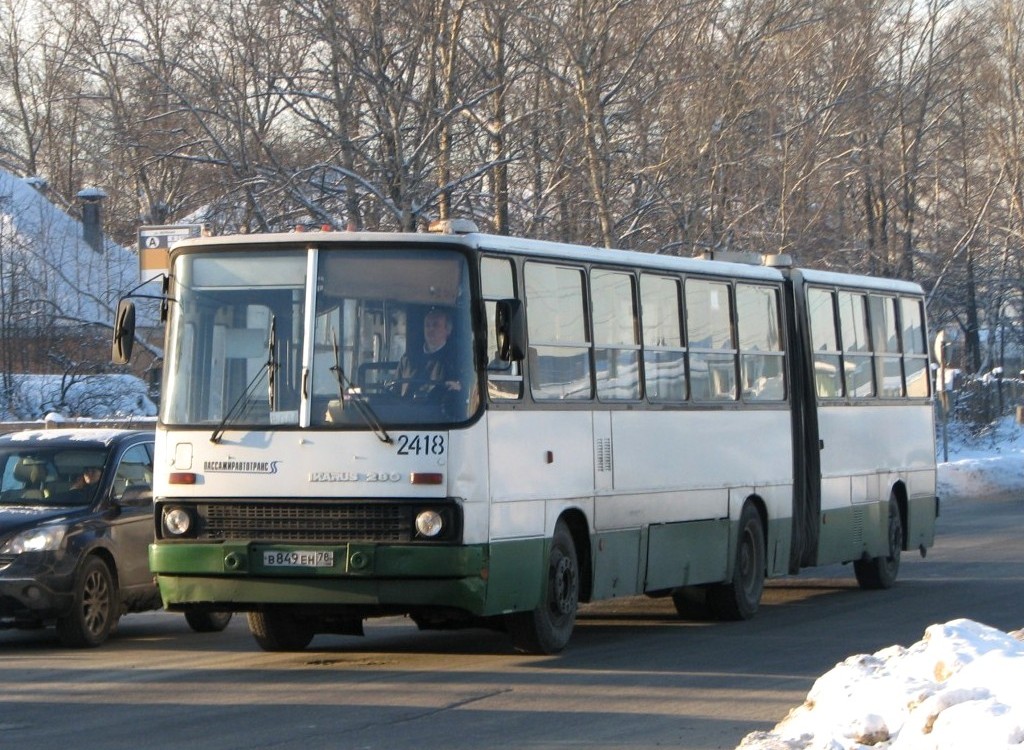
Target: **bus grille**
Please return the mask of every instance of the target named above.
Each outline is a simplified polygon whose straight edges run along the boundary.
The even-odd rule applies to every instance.
[[[197,506],[200,523],[199,539],[216,540],[251,540],[271,542],[288,542],[341,543],[351,541],[395,542],[409,541],[412,535],[411,509],[408,505],[397,503],[357,503],[340,505],[259,503],[227,503],[201,504]]]

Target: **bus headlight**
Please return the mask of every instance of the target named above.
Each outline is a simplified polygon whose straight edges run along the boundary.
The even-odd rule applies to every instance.
[[[417,532],[421,537],[430,538],[434,538],[441,534],[444,524],[442,516],[437,512],[433,510],[425,510],[418,513],[415,520],[415,525]]]
[[[193,522],[192,516],[186,509],[178,507],[171,507],[164,509],[162,516],[162,523],[165,534],[170,537],[180,537],[184,536],[190,532],[192,528]]]

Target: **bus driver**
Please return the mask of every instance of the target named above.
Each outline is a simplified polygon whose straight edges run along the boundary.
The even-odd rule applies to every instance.
[[[456,375],[457,367],[454,346],[448,343],[453,327],[451,315],[448,311],[433,307],[424,318],[424,342],[421,352],[411,354],[408,350],[402,355],[396,370],[394,383],[398,393],[403,396],[424,397],[432,393],[442,383],[445,391],[460,391],[462,386]]]

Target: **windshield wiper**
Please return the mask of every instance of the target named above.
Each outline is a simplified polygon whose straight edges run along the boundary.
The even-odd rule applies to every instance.
[[[268,407],[272,413],[275,409],[276,401],[275,388],[277,364],[276,355],[276,315],[271,315],[270,328],[268,346],[268,359],[266,365],[268,373]]]
[[[210,441],[215,444],[220,442],[225,428],[231,419],[236,416],[236,412],[241,413],[241,407],[246,406],[258,383],[262,376],[267,372],[269,409],[273,412],[275,404],[274,388],[276,371],[278,367],[275,354],[276,334],[276,316],[271,315],[270,330],[268,344],[268,356],[267,360],[249,383],[224,416],[210,437]]]
[[[360,415],[382,443],[392,444],[393,440],[373,409],[358,390],[354,388],[346,376],[341,365],[339,349],[336,332],[332,330],[333,342],[333,348],[335,363],[329,370],[334,374],[338,384],[339,396],[339,406],[343,410],[345,406],[345,391],[348,387],[352,403],[356,408]]]

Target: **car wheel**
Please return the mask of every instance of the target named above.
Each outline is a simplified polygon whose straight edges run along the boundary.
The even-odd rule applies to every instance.
[[[66,615],[58,618],[56,624],[58,637],[65,646],[79,648],[96,647],[103,643],[111,633],[119,616],[118,596],[110,569],[102,560],[96,557],[90,557],[85,560],[76,578],[72,610]]]

